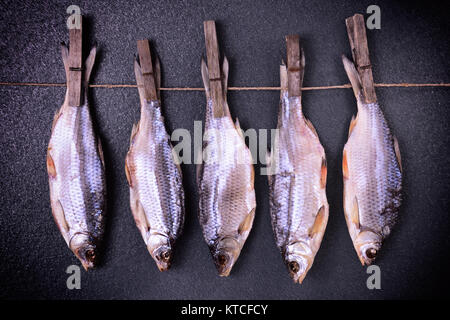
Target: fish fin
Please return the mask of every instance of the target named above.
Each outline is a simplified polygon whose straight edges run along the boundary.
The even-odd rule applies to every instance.
[[[320,234],[324,229],[326,227],[326,223],[328,219],[326,214],[325,205],[322,205],[318,211],[316,215],[315,220],[313,225],[310,229],[308,233],[308,234],[310,238],[314,238],[316,234]]]
[[[223,95],[224,101],[227,101],[228,80],[229,70],[229,64],[228,60],[226,56],[225,55],[223,60],[222,67],[222,77]]]
[[[353,201],[352,208],[350,214],[350,218],[352,222],[356,225],[358,229],[360,228],[359,209],[358,201],[356,196],[355,196]]]
[[[398,141],[396,137],[395,136],[393,137],[394,143],[394,150],[396,155],[397,161],[399,165],[401,173],[403,171],[402,168],[402,164],[400,151]]]
[[[357,120],[358,119],[354,116],[356,115],[353,115],[351,120],[349,128],[348,136],[349,138],[356,124]]]
[[[271,151],[267,150],[266,155],[266,166],[271,166],[272,162],[272,156]]]
[[[305,122],[308,127],[310,128],[314,135],[318,138],[318,134],[311,121],[304,117]]]
[[[282,63],[280,66],[280,86],[281,90],[280,94],[281,98],[286,91],[287,93],[288,88],[287,69],[286,65],[285,64],[283,60]]]
[[[354,94],[358,101],[360,99],[364,100],[362,96],[363,94],[361,81],[358,73],[353,62],[348,59],[345,55],[342,55],[342,59],[346,73],[351,83]]]
[[[345,149],[344,148],[342,164],[343,176],[344,179],[348,179],[349,175],[349,172],[347,158],[347,153]]]
[[[236,118],[235,123],[235,128],[237,131],[239,135],[243,140],[244,138],[243,131],[240,126],[240,124],[238,118]]]
[[[237,117],[236,116],[235,124],[235,128],[238,130],[240,130],[241,129],[239,121]]]
[[[64,42],[61,42],[61,48],[60,46],[62,58],[65,70],[66,75],[66,79],[68,82],[69,66],[69,52],[68,48]]]
[[[177,168],[180,173],[181,173],[181,160],[178,154],[175,150],[170,143],[170,141],[168,141],[169,147],[171,148],[171,152],[173,161]]]
[[[252,226],[254,218],[255,210],[257,208],[253,208],[246,216],[240,224],[238,230],[238,232],[240,235],[250,230]]]
[[[196,156],[196,176],[197,186],[199,186],[200,188],[203,172],[203,152],[202,148],[200,148],[197,153]]]
[[[209,78],[208,68],[206,63],[203,57],[202,56],[201,63],[201,72],[206,94],[207,99],[209,99],[210,95]]]
[[[252,190],[254,190],[254,185],[255,173],[253,165],[251,165],[251,169],[250,173],[251,173],[250,179],[250,183],[252,187],[251,191]]]
[[[139,129],[139,125],[140,121],[139,120],[137,124],[133,124],[132,129],[132,130],[130,138],[130,146],[134,144],[134,140],[137,133]]]
[[[267,150],[266,155],[266,169],[268,180],[269,185],[271,185],[272,181],[272,156],[271,152]]]
[[[161,67],[159,58],[156,54],[155,61],[155,72],[154,70],[155,76],[154,74],[155,80],[155,84],[158,98],[160,101],[160,96],[161,78]]]
[[[101,141],[99,136],[97,139],[97,145],[99,156],[101,160],[103,168],[105,167],[104,155],[102,146]]]
[[[326,185],[327,175],[327,162],[325,157],[323,157],[322,160],[321,168],[320,183],[321,188],[324,189]]]
[[[52,214],[54,218],[56,225],[57,223],[58,228],[66,241],[68,244],[68,233],[70,229],[67,222],[66,217],[65,219],[64,209],[60,201],[58,200],[54,202],[52,202]]]
[[[59,110],[58,109],[55,113],[52,123],[51,131],[53,131],[55,126],[56,126],[57,121],[61,115],[61,111]]]
[[[135,73],[136,83],[138,87],[138,91],[141,105],[145,102],[145,94],[143,84],[144,83],[143,79],[142,70],[139,63],[138,57],[135,54],[134,61],[134,69]]]
[[[200,188],[200,186],[202,180],[203,168],[203,164],[199,163],[201,164],[196,164],[196,176],[197,184]]]
[[[145,210],[144,209],[139,199],[134,199],[134,197],[133,196],[134,203],[134,207],[133,205],[132,210],[136,225],[141,232],[143,236],[145,241],[147,241],[146,237],[145,239],[145,234],[150,231],[151,227],[146,216]]]
[[[133,188],[133,185],[131,176],[131,172],[128,164],[129,152],[128,152],[126,157],[125,160],[125,171],[127,180],[130,187],[131,188]]]
[[[56,178],[56,174],[57,176],[55,165],[53,159],[50,154],[50,151],[51,147],[49,147],[47,151],[46,162],[48,175],[52,178]]]
[[[84,77],[85,85],[87,85],[89,81],[90,77],[93,67],[95,60],[97,48],[97,46],[95,43],[94,45],[91,49],[89,54],[86,60],[85,61],[85,70]]]

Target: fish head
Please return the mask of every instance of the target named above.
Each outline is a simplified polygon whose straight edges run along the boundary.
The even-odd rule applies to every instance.
[[[97,256],[96,252],[97,252],[95,241],[91,235],[86,233],[75,233],[72,237],[69,243],[70,248],[81,262],[83,267],[86,271],[95,267],[96,263]]]
[[[234,264],[238,258],[241,250],[241,247],[238,240],[233,237],[223,237],[218,240],[211,248],[211,252],[217,269],[220,276],[229,276],[231,270]]]
[[[301,284],[310,268],[312,265],[314,259],[314,255],[309,246],[306,242],[298,241],[287,246],[284,256],[286,264],[288,268],[291,277],[297,284],[297,282]]]
[[[171,244],[170,238],[168,236],[158,233],[154,234],[151,234],[148,239],[147,244],[147,248],[150,254],[156,263],[159,270],[162,271],[167,271],[171,266],[173,254],[173,250]]]
[[[379,250],[381,247],[381,243],[382,239],[380,235],[371,231],[363,231],[358,234],[355,240],[355,248],[362,265],[370,265],[375,259]]]

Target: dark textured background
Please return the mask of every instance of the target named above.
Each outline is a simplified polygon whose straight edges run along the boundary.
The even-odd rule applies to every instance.
[[[382,290],[368,290],[366,269],[360,265],[348,234],[342,208],[341,154],[351,117],[357,111],[351,89],[304,92],[304,111],[316,127],[327,154],[329,169],[327,192],[330,205],[330,217],[325,236],[313,266],[302,286],[296,285],[291,281],[274,242],[270,223],[266,177],[256,175],[257,212],[253,228],[240,257],[229,278],[218,278],[198,222],[194,165],[183,165],[187,207],[185,231],[178,244],[174,265],[170,272],[160,274],[147,251],[133,220],[128,204],[128,188],[123,168],[132,124],[140,118],[138,94],[135,88],[111,89],[97,88],[91,90],[91,106],[104,147],[106,160],[109,208],[103,262],[97,270],[82,274],[82,290],[66,289],[66,266],[79,263],[66,246],[53,221],[50,211],[45,156],[53,114],[63,101],[65,88],[0,86],[0,187],[1,191],[0,222],[0,298],[93,299],[97,298],[172,299],[208,299],[411,298],[441,296],[448,289],[449,251],[449,159],[450,147],[448,114],[449,88],[377,88],[377,94],[388,120],[400,143],[404,170],[404,202],[399,223],[385,244],[377,262],[382,272]],[[373,1],[143,1],[132,4],[122,1],[0,1],[0,81],[29,82],[65,82],[65,77],[59,51],[59,42],[68,40],[65,9],[71,4],[79,4],[85,17],[86,43],[99,42],[99,52],[92,83],[135,83],[132,61],[137,39],[149,38],[162,63],[164,87],[201,87],[200,58],[204,51],[203,20],[216,19],[221,50],[230,60],[230,86],[279,86],[279,62],[285,55],[285,34],[300,33],[306,56],[305,87],[348,83],[340,58],[341,53],[350,54],[344,19],[358,12],[363,14],[369,4],[379,4],[382,15],[381,30],[367,31],[375,81],[388,83],[409,82],[450,82],[449,63],[449,22],[444,5],[429,1],[422,5],[410,2]],[[243,128],[275,128],[279,94],[275,92],[234,92],[228,94],[232,116],[238,116]],[[179,128],[193,129],[193,121],[204,119],[205,100],[203,92],[162,92],[163,103],[169,131]]]

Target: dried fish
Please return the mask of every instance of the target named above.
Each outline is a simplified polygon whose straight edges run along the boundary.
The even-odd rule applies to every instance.
[[[401,202],[402,174],[401,159],[397,139],[392,135],[378,102],[366,103],[359,76],[354,64],[345,57],[343,57],[344,66],[352,85],[357,102],[358,111],[357,116],[353,118],[350,124],[348,140],[343,151],[344,208],[347,225],[355,248],[362,265],[370,265],[375,259],[384,239],[388,236],[396,223]]]
[[[125,169],[130,189],[130,205],[137,226],[140,231],[148,250],[160,271],[168,270],[172,263],[174,243],[181,234],[184,221],[184,192],[182,184],[182,173],[171,145],[169,136],[166,131],[162,114],[160,100],[147,100],[144,93],[142,68],[135,59],[134,68],[140,97],[141,109],[141,118],[137,125],[133,126],[130,142],[130,148],[126,157]],[[160,76],[159,59],[156,63],[155,77],[159,88]]]
[[[210,89],[210,80],[207,65],[202,59],[202,75],[205,88],[207,101],[204,142],[203,147],[203,157],[205,161],[197,167],[197,181],[200,199],[199,208],[199,215],[204,237],[209,247],[220,276],[228,276],[238,257],[252,227],[256,205],[254,186],[254,172],[251,154],[245,143],[238,120],[233,123],[226,100],[228,71],[228,62],[225,56],[222,69],[222,82],[223,94],[222,109],[215,113],[213,108],[217,108],[216,102],[212,99]]]
[[[280,67],[281,89],[280,106],[278,118],[278,134],[275,141],[275,146],[268,158],[270,198],[270,209],[273,229],[277,245],[281,252],[290,274],[294,281],[301,283],[312,265],[316,254],[319,249],[327,225],[329,209],[325,190],[327,171],[325,153],[315,129],[310,121],[304,117],[302,111],[301,94],[290,96],[288,92],[288,69],[283,63]],[[305,62],[303,52],[301,52],[300,85],[303,79],[303,72]]]
[[[84,104],[80,106],[71,106],[68,102],[68,90],[66,94],[65,100],[59,111],[55,114],[47,154],[47,168],[49,179],[52,212],[56,223],[67,244],[81,262],[86,270],[95,266],[98,255],[97,251],[104,231],[105,199],[106,190],[103,154],[100,142],[94,132],[87,100],[87,93],[89,77],[94,63],[96,52],[95,45],[86,60],[83,85],[84,89]],[[68,80],[69,74],[69,54],[68,49],[63,43],[61,49]]]

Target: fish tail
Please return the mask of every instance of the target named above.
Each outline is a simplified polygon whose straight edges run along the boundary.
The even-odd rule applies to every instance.
[[[62,58],[64,64],[66,76],[66,80],[68,80],[69,68],[69,53],[68,48],[64,42],[61,42],[61,46],[60,46]]]
[[[202,78],[204,86],[207,99],[209,99],[210,95],[209,78],[208,68],[205,60],[203,56],[202,55],[201,62],[201,70]]]
[[[97,48],[97,44],[95,43],[91,49],[89,54],[86,60],[85,61],[85,65],[84,80],[85,86],[87,86],[89,82],[90,77],[95,61],[96,54]]]
[[[222,79],[223,97],[225,102],[227,101],[227,97],[228,81],[229,68],[229,64],[228,60],[226,56],[225,55],[223,60],[222,67]]]
[[[95,43],[94,45],[91,49],[89,54],[86,60],[85,59],[84,72],[84,84],[87,85],[92,71],[95,60],[96,54],[96,49],[97,45]],[[70,69],[69,60],[69,49],[65,43],[61,41],[61,51],[62,59],[64,64],[66,76],[66,80],[68,81],[69,77],[69,67]]]
[[[304,73],[305,67],[305,58],[304,51],[303,47],[300,47],[300,55],[301,53],[300,62],[301,66],[300,67],[300,88],[304,87],[303,86]]]
[[[95,60],[96,54],[96,49],[97,45],[95,43],[90,52],[85,62],[84,67],[83,81],[84,95],[86,100],[87,94],[87,89],[89,81],[90,76],[92,71]],[[69,49],[65,43],[61,41],[61,52],[62,58],[64,65],[66,77],[66,81],[68,84],[69,78],[70,67],[69,56]],[[66,93],[66,98],[67,100],[68,91]]]
[[[138,87],[139,97],[140,97],[141,105],[142,107],[144,104],[145,98],[145,94],[143,84],[144,84],[142,70],[139,63],[138,58],[136,55],[134,58],[134,69],[135,73],[136,83]]]
[[[348,59],[345,55],[342,55],[342,59],[346,73],[351,83],[354,94],[357,100],[361,100],[360,99],[364,100],[362,96],[363,94],[361,81],[358,73],[353,62]]]
[[[301,89],[303,85],[304,74],[305,66],[305,57],[303,48],[299,45],[299,37],[295,35],[291,35],[286,37],[288,49],[287,72],[287,85],[290,97],[293,96],[301,96]],[[294,61],[290,61],[291,58]]]
[[[229,64],[228,60],[225,55],[223,60],[221,74],[222,89],[223,97],[223,107],[224,115],[230,115],[230,114],[227,102],[228,79],[229,69]],[[207,100],[209,101],[211,98],[209,73],[206,61],[202,56],[201,63],[201,71]]]

